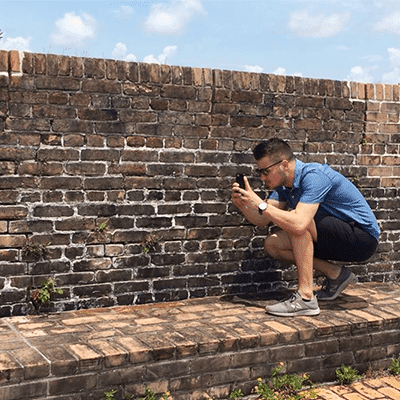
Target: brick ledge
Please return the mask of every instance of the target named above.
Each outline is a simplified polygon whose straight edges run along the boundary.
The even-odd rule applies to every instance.
[[[118,389],[115,399],[143,394],[145,385],[157,392],[170,391],[175,399],[203,399],[205,393],[217,397],[227,397],[231,391],[239,387],[245,392],[254,388],[257,376],[267,377],[279,361],[287,362],[288,373],[307,372],[314,382],[334,381],[334,371],[343,363],[364,371],[370,366],[375,369],[386,368],[391,364],[391,359],[400,353],[400,287],[394,284],[362,283],[348,288],[342,296],[333,302],[320,302],[321,314],[315,317],[278,318],[265,314],[263,307],[274,300],[211,297],[177,302],[83,310],[50,315],[11,317],[0,319],[0,399],[49,399],[53,398],[102,399],[105,390]]]

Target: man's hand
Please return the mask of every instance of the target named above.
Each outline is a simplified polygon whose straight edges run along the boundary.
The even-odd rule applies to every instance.
[[[232,186],[232,193],[231,195],[232,201],[239,209],[247,220],[248,221],[253,224],[262,227],[268,225],[269,221],[265,216],[260,215],[258,211],[258,205],[263,201],[252,189],[246,177],[244,177],[245,189],[241,189],[238,183],[234,182]]]
[[[258,204],[262,202],[261,198],[255,194],[250,185],[246,176],[244,177],[245,189],[241,189],[238,183],[234,182],[232,186],[232,202],[243,212],[248,209],[253,208],[257,209]]]

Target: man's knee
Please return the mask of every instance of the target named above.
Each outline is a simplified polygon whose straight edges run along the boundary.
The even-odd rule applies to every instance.
[[[280,241],[277,234],[273,233],[271,234],[265,238],[264,243],[264,250],[269,256],[273,258],[277,258],[279,257],[279,253],[280,247],[279,248]]]

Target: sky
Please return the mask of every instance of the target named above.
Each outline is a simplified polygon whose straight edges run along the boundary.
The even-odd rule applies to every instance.
[[[2,33],[0,49],[131,61],[216,69],[255,72],[322,79],[376,83],[400,83],[400,0],[175,0],[129,1],[106,0],[72,1],[53,0],[41,1],[0,1],[0,29]]]

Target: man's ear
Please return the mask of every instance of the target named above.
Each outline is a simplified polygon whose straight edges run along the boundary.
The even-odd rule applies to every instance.
[[[280,168],[284,171],[289,169],[289,164],[290,164],[288,160],[284,159],[286,160],[283,160],[280,164]]]

